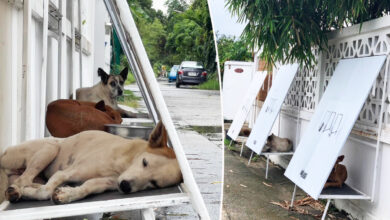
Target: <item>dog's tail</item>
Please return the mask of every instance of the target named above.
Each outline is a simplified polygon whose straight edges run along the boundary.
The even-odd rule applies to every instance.
[[[6,174],[4,169],[1,167],[1,163],[0,164],[0,205],[5,199],[5,192],[8,187],[8,178],[7,174]],[[0,152],[0,163],[2,158],[2,152]]]

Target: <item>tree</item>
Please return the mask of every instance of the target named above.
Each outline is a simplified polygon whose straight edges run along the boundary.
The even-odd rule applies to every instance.
[[[217,43],[218,47],[218,51],[220,64],[221,74],[223,74],[224,70],[224,63],[229,60],[234,61],[252,61],[253,59],[252,53],[249,50],[245,42],[241,39],[237,39],[234,37],[228,37],[223,35],[219,37],[218,38]]]
[[[243,39],[247,42],[248,46],[252,47],[263,48],[261,58],[265,60],[270,64],[277,62],[298,62],[312,68],[315,61],[315,57],[313,53],[313,47],[317,47],[321,50],[326,50],[327,40],[327,32],[347,26],[359,23],[388,14],[390,10],[390,1],[374,0],[265,0],[253,1],[241,0],[227,0],[227,6],[232,13],[238,15],[240,22],[248,21],[242,35]]]

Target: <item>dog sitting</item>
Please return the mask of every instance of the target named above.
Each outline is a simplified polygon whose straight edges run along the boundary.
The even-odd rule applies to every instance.
[[[341,188],[346,180],[348,176],[347,174],[347,170],[345,166],[339,163],[343,161],[344,157],[344,155],[342,155],[338,157],[334,166],[332,170],[324,187],[324,189],[330,187],[336,187]]]
[[[271,136],[268,136],[266,145],[264,147],[263,152],[288,152],[292,151],[292,147],[293,147],[292,143],[289,139],[285,138],[281,138],[273,134],[269,135]]]
[[[127,118],[135,118],[136,114],[132,112],[127,111],[119,107],[117,101],[117,97],[122,96],[124,89],[124,82],[126,81],[128,73],[128,68],[124,68],[119,75],[107,74],[103,69],[99,68],[98,71],[98,75],[102,81],[92,87],[80,88],[76,90],[76,100],[82,101],[97,102],[104,100],[105,104],[109,106],[120,113],[122,117]]]
[[[51,135],[55,137],[60,137],[62,138],[71,136],[83,131],[90,130],[100,130],[104,131],[104,124],[120,124],[122,120],[120,113],[112,109],[112,108],[105,104],[103,100],[97,103],[72,100],[57,100],[48,104],[46,115],[46,125]]]
[[[37,200],[46,200],[50,199],[56,204],[63,204],[82,199],[89,195],[103,192],[109,190],[118,190],[123,193],[130,193],[152,188],[161,188],[179,184],[182,180],[182,175],[174,151],[167,146],[167,133],[163,125],[160,121],[152,132],[148,141],[137,139],[127,139],[101,131],[85,131],[73,136],[62,139],[47,138],[38,140],[29,141],[7,149],[0,158],[0,167],[7,175],[23,168],[24,172],[19,177],[9,182],[9,186],[5,192],[6,199],[11,202],[16,202],[23,198]],[[48,180],[45,184],[33,183],[33,179],[41,173]],[[77,187],[63,186],[67,183],[81,184]]]

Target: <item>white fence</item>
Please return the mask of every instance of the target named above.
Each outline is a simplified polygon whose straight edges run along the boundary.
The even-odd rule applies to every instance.
[[[99,80],[97,76],[97,68],[101,67],[109,72],[110,52],[110,35],[111,25],[103,0],[93,1],[71,0],[16,0],[12,1],[0,0],[0,133],[0,150],[22,141],[45,136],[45,114],[47,103],[60,98],[69,98],[70,94],[81,86],[90,86]],[[80,58],[80,41],[83,55]]]
[[[364,23],[360,31],[360,25],[352,26],[329,34],[328,50],[321,53],[315,50],[318,63],[313,71],[299,71],[291,88],[284,102],[279,121],[274,125],[273,132],[281,136],[290,138],[296,146],[308,123],[326,87],[339,60],[345,58],[363,57],[387,54],[390,52],[390,15]],[[389,91],[383,91],[383,80],[385,67],[383,67],[361,112],[352,132],[342,152],[346,157],[344,161],[348,169],[348,184],[370,195],[372,190],[372,184],[378,121],[380,108],[383,95],[389,96]],[[374,202],[354,200],[336,200],[336,206],[343,209],[360,219],[390,219],[390,213],[388,205],[390,201],[390,174],[390,123],[389,118],[390,114],[388,106],[389,100],[387,97],[384,108],[383,127],[380,141],[382,145],[379,158],[379,170]],[[288,157],[273,157],[274,161],[285,167],[288,163]]]

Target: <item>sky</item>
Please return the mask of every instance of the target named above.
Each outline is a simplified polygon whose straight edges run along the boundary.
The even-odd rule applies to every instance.
[[[211,11],[211,16],[213,23],[214,31],[220,35],[225,34],[223,35],[239,37],[244,29],[245,25],[237,22],[237,17],[233,17],[225,6],[225,0],[208,0]],[[157,10],[162,10],[165,14],[168,8],[164,5],[166,0],[153,0],[153,8]]]
[[[224,0],[208,0],[211,11],[211,15],[213,23],[214,30],[218,35],[222,35],[223,34],[229,36],[241,37],[240,36],[246,24],[242,24],[237,22],[237,17],[231,15],[227,8],[225,8],[226,1]]]
[[[168,13],[167,12],[167,7],[163,4],[165,4],[165,0],[153,0],[153,3],[152,8],[154,8],[154,9],[163,11],[164,14]]]

